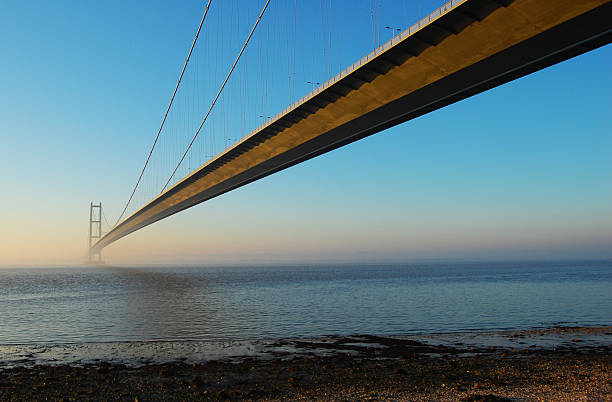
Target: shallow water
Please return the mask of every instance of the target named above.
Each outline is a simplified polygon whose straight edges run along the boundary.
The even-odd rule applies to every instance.
[[[429,356],[471,356],[477,354],[499,354],[510,351],[519,352],[527,355],[544,351],[571,352],[596,352],[609,354],[612,346],[612,326],[602,327],[556,327],[551,329],[489,332],[464,332],[408,335],[385,337],[366,335],[356,335],[344,337],[335,336],[308,338],[263,339],[246,341],[187,341],[115,342],[45,344],[0,345],[0,373],[4,368],[41,365],[61,365],[84,366],[101,363],[122,364],[136,367],[169,363],[199,364],[209,360],[241,362],[247,359],[267,360],[272,359],[290,359],[302,357],[349,355],[373,358],[395,358],[402,348],[406,352]],[[399,345],[400,349],[388,350]]]
[[[289,337],[313,337],[331,334],[347,335],[369,333],[387,335],[480,330],[520,329],[560,325],[598,326],[612,323],[612,261],[574,261],[562,262],[447,263],[278,267],[100,267],[37,269],[0,269],[0,345],[144,341],[183,341],[228,342]]]

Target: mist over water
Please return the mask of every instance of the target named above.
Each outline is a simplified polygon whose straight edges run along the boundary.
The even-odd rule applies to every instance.
[[[257,267],[98,267],[39,269],[0,269],[0,344],[63,343],[174,340],[230,341],[288,337],[307,337],[334,334],[346,335],[367,333],[384,335],[541,327],[560,325],[609,325],[612,321],[612,261],[575,261],[571,262],[428,263],[424,264]]]

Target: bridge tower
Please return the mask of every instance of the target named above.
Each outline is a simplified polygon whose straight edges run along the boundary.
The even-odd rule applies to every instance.
[[[102,237],[102,205],[100,201],[97,205],[92,202],[90,204],[89,235],[89,241],[88,258],[89,262],[101,262],[101,251],[96,251],[91,248],[95,243],[98,240]]]

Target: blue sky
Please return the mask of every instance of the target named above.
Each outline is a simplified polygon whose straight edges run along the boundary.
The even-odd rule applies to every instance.
[[[222,196],[137,232],[105,250],[105,259],[114,263],[200,263],[402,260],[429,258],[612,258],[612,135],[609,125],[612,108],[612,48],[607,46],[450,106],[322,156]],[[0,177],[3,186],[0,201],[0,265],[81,263],[85,252],[89,201],[103,201],[109,220],[115,220],[127,198],[158,127],[203,10],[203,2],[40,2],[5,4],[0,19],[0,115]],[[337,0],[332,10],[347,10],[341,19],[320,22],[320,12],[303,1],[296,32],[297,54],[293,98],[304,95],[312,86],[305,81],[323,81],[370,50],[369,2],[353,8]],[[250,3],[248,12],[237,1],[224,3],[226,10],[215,9],[203,31],[202,51],[193,74],[208,74],[210,94],[249,29],[262,1]],[[241,105],[228,100],[221,110],[234,118],[211,120],[211,125],[229,125],[232,133],[246,134],[262,113],[273,115],[288,104],[287,88],[271,79],[269,88],[250,83],[255,99],[264,90],[268,91],[264,105],[250,99]],[[264,19],[253,49],[266,40],[273,48],[246,56],[249,62],[284,60],[289,55],[281,40],[291,27],[276,33],[274,21],[291,15],[291,2],[271,2],[269,20]],[[380,26],[405,26],[419,18],[416,5],[384,0],[380,8]],[[200,113],[195,110],[184,131],[179,120],[169,125],[167,140],[175,152],[183,148]],[[318,46],[322,39],[306,28],[321,23],[333,39],[332,57]],[[151,195],[175,156],[161,154],[169,161],[151,169]],[[207,100],[186,92],[181,107],[197,100],[204,108]],[[287,73],[264,67],[252,73],[280,76]],[[422,1],[423,15],[443,3]],[[247,122],[235,123],[236,115],[250,113]],[[381,29],[380,40],[388,40],[391,32]],[[186,81],[196,93],[201,87]],[[213,73],[212,58],[220,64]],[[194,155],[193,166],[203,161]],[[238,88],[231,99],[239,98]]]

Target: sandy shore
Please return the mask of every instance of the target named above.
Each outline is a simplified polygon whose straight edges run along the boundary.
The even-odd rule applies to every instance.
[[[208,399],[213,400],[361,400],[365,399],[394,400],[612,400],[612,346],[608,341],[612,327],[552,329],[495,333],[493,339],[507,339],[503,345],[496,346],[480,342],[480,346],[455,337],[452,342],[438,343],[395,337],[380,337],[367,335],[307,340],[280,340],[271,345],[273,355],[188,363],[145,364],[138,367],[104,362],[81,365],[28,365],[0,369],[0,400],[186,400]],[[552,334],[566,340],[554,346],[549,345]],[[530,343],[537,338],[548,339],[545,346]],[[518,347],[507,347],[514,342]]]

